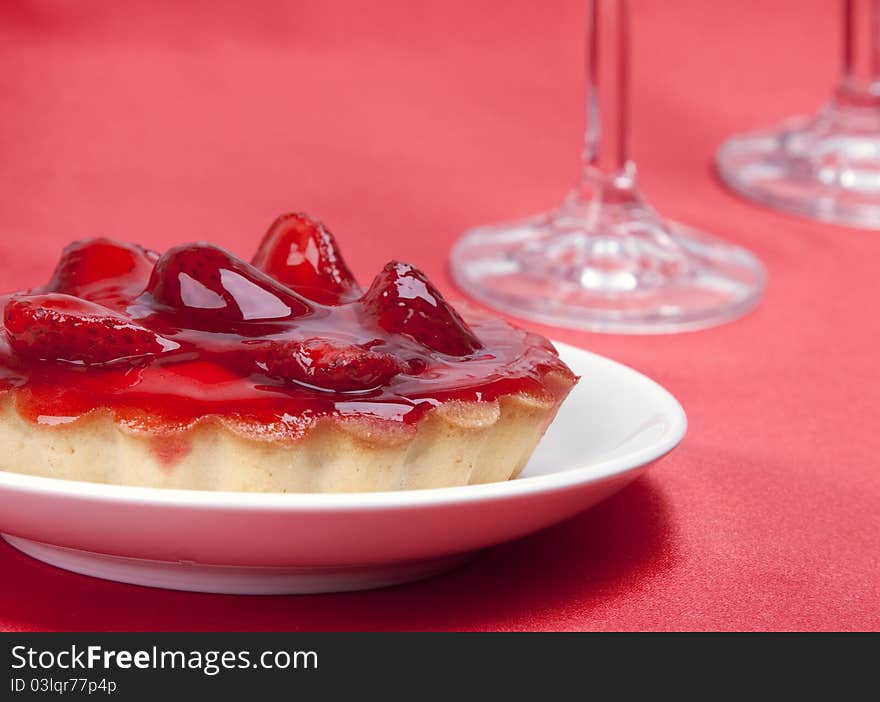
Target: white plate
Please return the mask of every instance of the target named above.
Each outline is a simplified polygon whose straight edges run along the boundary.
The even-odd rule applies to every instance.
[[[520,478],[506,482],[462,487],[378,493],[318,494],[244,493],[152,489],[60,480],[0,472],[0,530],[11,545],[44,562],[83,574],[140,585],[206,592],[267,594],[323,592],[373,588],[423,578],[450,569],[481,549],[513,539],[564,520],[606,498],[637,477],[648,465],[670,451],[684,436],[687,421],[681,406],[665,389],[630,368],[574,347],[556,344],[562,357],[581,378]]]

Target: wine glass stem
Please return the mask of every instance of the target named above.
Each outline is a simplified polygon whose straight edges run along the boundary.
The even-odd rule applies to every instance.
[[[855,106],[876,107],[880,106],[880,0],[843,0],[843,64],[836,97],[838,103]]]
[[[628,140],[628,0],[587,0],[587,67],[585,143],[582,180],[577,199],[583,202],[594,201],[598,198],[613,201],[633,197],[635,169],[629,157]]]

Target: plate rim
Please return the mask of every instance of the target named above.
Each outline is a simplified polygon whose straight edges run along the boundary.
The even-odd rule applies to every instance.
[[[54,478],[0,471],[0,488],[39,493],[43,496],[98,500],[107,503],[191,509],[224,509],[236,511],[294,511],[330,512],[340,510],[370,511],[391,508],[403,509],[447,506],[531,496],[575,488],[624,474],[653,462],[671,452],[684,438],[688,425],[687,416],[679,401],[664,387],[649,377],[627,365],[574,345],[552,341],[560,353],[584,354],[596,362],[606,364],[625,374],[633,374],[651,386],[669,404],[672,423],[663,440],[622,457],[608,459],[565,471],[484,484],[410,490],[340,493],[291,493],[195,490],[121,485]]]

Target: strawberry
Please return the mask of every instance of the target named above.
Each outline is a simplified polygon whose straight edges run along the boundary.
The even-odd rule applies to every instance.
[[[163,254],[156,264],[147,286],[148,300],[185,316],[184,326],[193,325],[220,332],[231,331],[230,323],[291,319],[308,314],[312,308],[302,297],[253,266],[222,249],[205,243],[197,243],[175,247]]]
[[[117,309],[123,308],[144,289],[158,255],[138,245],[119,242],[104,238],[97,238],[70,243],[64,250],[50,281],[40,292],[54,292],[68,294],[98,302]]]
[[[364,307],[386,331],[404,334],[432,349],[452,356],[465,356],[477,350],[483,346],[469,327],[420,270],[409,264],[391,260],[376,277],[363,298]]]
[[[403,371],[403,365],[392,355],[367,349],[363,346],[347,345],[337,346],[321,339],[309,339],[304,341],[292,341],[271,343],[260,348],[255,354],[256,366],[269,376],[298,382],[324,389],[343,392],[369,390],[385,384],[393,377]]]
[[[6,304],[4,310],[4,323],[10,344],[22,357],[44,360],[58,360],[89,365],[98,365],[126,362],[133,363],[142,359],[175,350],[179,345],[99,304],[61,293],[50,293],[13,297]]]
[[[333,236],[323,224],[301,213],[283,214],[275,220],[264,237],[251,263],[307,298],[321,304],[333,305],[357,299],[361,293],[359,286],[343,259]]]

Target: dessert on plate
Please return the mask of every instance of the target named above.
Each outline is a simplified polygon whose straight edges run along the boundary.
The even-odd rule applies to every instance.
[[[275,220],[250,263],[206,242],[176,246],[161,255],[140,246],[106,239],[81,240],[66,247],[48,284],[0,297],[0,470],[76,480],[158,487],[242,491],[307,492],[370,491],[452,486],[506,480],[519,474],[576,379],[546,339],[497,319],[472,314],[466,322],[417,267],[396,261],[387,263],[364,292],[346,265],[329,230],[304,214],[287,214]]]

